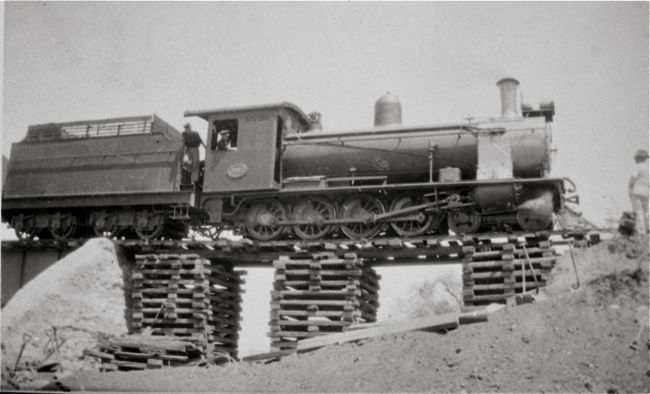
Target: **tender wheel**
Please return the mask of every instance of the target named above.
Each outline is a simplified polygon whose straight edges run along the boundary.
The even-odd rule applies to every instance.
[[[519,225],[523,230],[533,232],[547,230],[550,226],[552,229],[552,214],[548,214],[544,212],[541,212],[533,210],[524,209],[520,209],[517,213],[516,218]]]
[[[105,237],[110,239],[114,238],[118,236],[119,228],[116,223],[116,218],[111,216],[105,212],[98,213],[93,213],[92,224],[94,235],[97,237]]]
[[[69,224],[67,225],[63,225],[59,227],[55,228],[50,228],[50,232],[52,236],[55,240],[61,241],[65,241],[71,239],[77,228],[75,224]]]
[[[34,226],[34,221],[32,217],[23,214],[11,216],[10,222],[10,226],[13,228],[17,238],[20,240],[30,240],[37,236],[40,230]]]
[[[481,215],[473,208],[461,208],[459,209],[453,209],[447,212],[447,222],[450,230],[457,234],[475,233],[479,228],[481,223]]]
[[[144,240],[151,240],[158,239],[162,235],[164,227],[162,224],[156,224],[149,227],[136,227],[135,229],[136,235],[140,238]]]
[[[150,240],[159,239],[163,234],[165,227],[165,219],[163,215],[159,213],[156,213],[151,215],[141,214],[137,221],[135,228],[135,232],[137,236],[141,239],[146,240]]]
[[[415,212],[405,215],[410,216],[418,216],[418,219],[405,221],[394,221],[390,222],[391,227],[393,228],[398,235],[408,237],[417,236],[425,233],[431,226],[434,220],[434,217],[423,212]],[[390,211],[398,210],[430,202],[427,198],[411,195],[404,195],[396,198],[391,204]]]
[[[257,201],[251,206],[246,215],[246,226],[247,234],[252,238],[261,241],[267,241],[275,239],[283,232],[284,226],[279,223],[287,219],[286,209],[282,203],[273,199]]]
[[[14,231],[16,235],[19,240],[32,240],[38,233],[38,229],[34,228],[30,228],[28,229],[14,229]]]
[[[94,227],[93,225],[93,231],[96,237],[105,237],[110,239],[118,237],[119,230],[117,226],[115,225],[100,227],[95,225]]]
[[[55,240],[61,241],[65,241],[71,239],[75,232],[77,228],[75,219],[72,215],[68,214],[64,215],[55,214],[54,217],[55,218],[51,224],[49,229],[52,236]]]
[[[340,217],[344,219],[354,219],[363,221],[359,223],[352,223],[341,225],[341,231],[348,237],[352,239],[370,239],[379,233],[382,229],[383,225],[380,223],[372,223],[370,220],[373,214],[380,214],[385,212],[384,206],[380,200],[370,195],[356,195],[347,199],[342,203],[340,211]]]
[[[293,209],[293,220],[307,221],[311,224],[302,224],[293,226],[294,233],[300,238],[304,240],[316,240],[322,238],[332,231],[335,226],[324,224],[324,221],[336,218],[336,210],[333,204],[326,199],[321,197],[314,196],[308,197],[299,202]]]

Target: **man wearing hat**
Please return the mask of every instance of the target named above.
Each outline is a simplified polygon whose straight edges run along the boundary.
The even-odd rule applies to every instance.
[[[648,158],[650,157],[647,150],[642,149],[637,151],[634,157],[635,161],[635,169],[629,181],[629,192],[631,204],[633,209],[636,214],[637,226],[637,232],[649,234],[649,216],[648,211],[650,182],[649,181],[649,175]]]
[[[188,171],[191,173],[191,179],[193,183],[198,183],[199,179],[199,168],[200,164],[199,147],[201,145],[205,146],[198,132],[192,130],[189,122],[184,125],[184,130],[182,134],[184,141],[184,157],[187,156],[190,162]]]
[[[219,135],[219,139],[217,143],[217,150],[223,151],[230,150],[236,150],[236,148],[232,147],[231,140],[231,131],[226,129],[221,131],[217,134]]]

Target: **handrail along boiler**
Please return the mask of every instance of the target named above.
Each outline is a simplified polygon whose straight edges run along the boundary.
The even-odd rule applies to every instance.
[[[403,238],[445,232],[466,233],[515,229],[538,231],[553,228],[553,214],[559,211],[567,198],[563,178],[549,177],[551,158],[551,126],[555,110],[553,103],[543,103],[536,109],[522,105],[519,115],[516,100],[517,79],[505,78],[499,81],[502,111],[499,117],[449,124],[412,127],[401,125],[401,103],[389,93],[375,103],[375,124],[373,128],[334,132],[323,132],[318,112],[307,115],[292,103],[187,111],[184,116],[201,118],[208,122],[207,148],[199,187],[188,186],[182,158],[183,147],[181,134],[156,116],[31,126],[25,139],[13,146],[9,170],[3,193],[2,219],[10,223],[21,237],[50,237],[64,239],[86,233],[143,238],[183,237],[189,226],[215,238],[221,229],[232,229],[260,242],[289,237],[310,240],[345,236],[356,240],[395,234]],[[226,130],[230,136],[229,149],[223,150],[218,142]]]

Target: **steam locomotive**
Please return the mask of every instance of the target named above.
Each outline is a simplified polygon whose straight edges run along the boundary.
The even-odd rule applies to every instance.
[[[227,228],[259,241],[293,238],[312,240],[345,236],[354,239],[369,239],[376,236],[414,237],[452,232],[460,234],[500,230],[538,231],[553,228],[553,213],[559,211],[568,197],[564,178],[549,178],[551,159],[551,125],[555,111],[553,102],[543,103],[537,109],[522,105],[520,114],[517,107],[517,79],[505,78],[499,81],[502,112],[498,117],[442,125],[402,126],[401,103],[389,93],[375,103],[375,127],[359,130],[323,132],[318,112],[307,115],[292,103],[187,111],[184,116],[204,118],[208,125],[206,152],[198,185],[191,182],[184,167],[182,134],[155,115],[29,126],[25,139],[13,145],[2,197],[2,219],[13,227],[20,238],[52,238],[60,240],[91,235],[148,239],[185,237],[190,228],[214,238]],[[219,140],[226,130],[230,136],[229,149],[223,150]]]

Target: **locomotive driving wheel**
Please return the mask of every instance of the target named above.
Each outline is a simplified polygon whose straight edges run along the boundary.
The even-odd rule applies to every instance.
[[[275,239],[283,232],[284,227],[280,222],[286,220],[287,216],[286,210],[283,204],[277,200],[273,199],[256,201],[250,208],[246,215],[246,228],[247,232],[250,237],[260,241],[267,241]]]
[[[448,211],[447,218],[447,222],[450,230],[457,234],[475,233],[479,228],[481,223],[481,217],[478,211],[474,208],[457,208]]]
[[[336,210],[334,206],[331,202],[324,198],[316,196],[311,196],[300,201],[293,209],[293,220],[306,221],[311,222],[308,224],[299,224],[293,226],[294,233],[300,238],[304,240],[316,240],[322,238],[332,231],[334,226],[323,223],[328,220],[336,218]]]
[[[423,212],[416,212],[414,213],[406,214],[406,216],[415,216],[414,220],[403,220],[391,221],[390,225],[398,235],[406,237],[417,236],[425,233],[432,225],[434,218],[432,215],[428,215]],[[407,195],[399,196],[392,201],[390,211],[393,211],[408,208],[417,205],[424,204],[430,202],[427,198],[414,195]]]
[[[341,230],[345,235],[351,239],[368,239],[373,237],[379,233],[382,229],[383,223],[372,223],[372,216],[375,214],[381,214],[385,212],[384,204],[377,198],[370,195],[362,194],[350,197],[341,204],[340,217],[344,219],[349,219],[360,220],[356,223],[350,223],[341,225]]]
[[[533,232],[545,230],[552,228],[552,213],[548,213],[525,209],[520,209],[516,215],[516,220],[520,227],[524,230]]]

